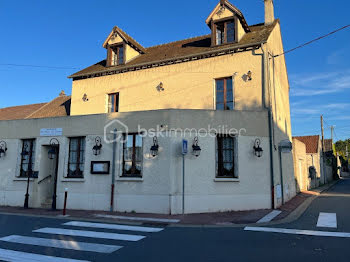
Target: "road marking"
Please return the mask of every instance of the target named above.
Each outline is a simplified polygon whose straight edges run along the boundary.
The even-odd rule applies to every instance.
[[[125,220],[142,221],[158,222],[169,223],[177,223],[181,221],[178,219],[167,219],[153,218],[137,217],[121,216],[107,215],[97,214],[95,215],[96,217],[111,218]]]
[[[257,227],[245,227],[244,230],[248,231],[267,232],[277,233],[290,234],[301,235],[316,236],[331,237],[350,238],[350,233],[342,232],[337,232],[317,231],[306,230],[290,229],[277,228]]]
[[[137,235],[119,234],[113,233],[99,232],[91,231],[75,230],[56,228],[40,228],[42,229],[35,230],[32,232],[41,233],[55,234],[62,235],[77,236],[94,238],[109,239],[113,240],[132,241],[138,241],[146,237],[144,236]]]
[[[90,261],[82,260],[78,260],[66,258],[49,256],[23,252],[10,250],[2,249],[0,249],[0,260],[2,261],[21,262],[25,261],[26,262],[88,262]]]
[[[264,223],[269,222],[279,215],[282,212],[278,210],[274,210],[262,218],[258,221],[256,222],[259,223]]]
[[[337,228],[337,220],[336,213],[325,213],[321,212],[319,215],[317,225],[317,227],[324,227],[333,228]]]
[[[65,223],[62,225],[70,226],[87,227],[96,228],[109,229],[122,230],[135,231],[152,233],[155,232],[159,232],[163,230],[163,228],[146,227],[122,225],[112,224],[94,223],[86,222],[73,221]]]
[[[50,247],[66,249],[71,249],[79,251],[88,251],[102,253],[111,253],[123,247],[121,246],[109,245],[90,243],[81,242],[73,241],[69,241],[53,239],[30,237],[14,235],[5,237],[1,238],[0,237],[0,241],[32,245]]]

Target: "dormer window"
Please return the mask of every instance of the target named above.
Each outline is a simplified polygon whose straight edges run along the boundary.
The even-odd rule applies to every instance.
[[[124,58],[125,58],[124,49],[125,51],[124,45],[118,45],[114,46],[111,46],[111,54],[112,52],[111,61],[111,65],[113,66],[120,65],[125,63]]]
[[[236,38],[236,33],[235,22],[234,20],[230,20],[228,21],[218,22],[214,24],[214,26],[213,30],[215,30],[216,34],[213,35],[216,37],[216,42],[215,40],[216,45],[226,44],[227,43],[231,43],[235,42]]]

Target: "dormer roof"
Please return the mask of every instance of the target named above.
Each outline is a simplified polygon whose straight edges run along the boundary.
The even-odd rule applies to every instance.
[[[134,39],[117,26],[114,26],[113,30],[111,32],[105,41],[104,40],[103,47],[107,49],[107,45],[110,39],[116,35],[116,34],[120,36],[123,40],[126,43],[132,47],[141,54],[146,53],[146,49]]]
[[[242,13],[238,8],[226,0],[220,0],[220,1],[214,9],[210,14],[206,20],[206,23],[209,27],[211,24],[211,22],[213,18],[222,8],[226,8],[233,13],[236,14],[237,17],[240,21],[246,33],[251,32],[247,22]]]

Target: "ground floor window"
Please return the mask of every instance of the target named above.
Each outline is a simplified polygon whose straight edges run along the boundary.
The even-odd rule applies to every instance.
[[[235,171],[235,150],[236,138],[235,136],[225,135],[218,135],[217,138],[217,155],[216,160],[217,172],[216,177],[219,178],[238,178],[238,177]]]
[[[124,136],[123,151],[123,172],[122,176],[129,177],[142,177],[142,158],[143,152],[142,154],[143,149],[142,144],[142,138],[140,134],[125,134]]]
[[[33,177],[33,171],[35,160],[35,139],[25,139],[23,140],[22,141],[21,162],[20,171],[20,177],[29,177],[27,176]]]
[[[85,150],[85,137],[73,137],[75,138],[70,138],[69,149],[69,153],[68,172],[67,177],[72,178],[83,178],[84,176],[84,162],[85,158],[84,154]]]

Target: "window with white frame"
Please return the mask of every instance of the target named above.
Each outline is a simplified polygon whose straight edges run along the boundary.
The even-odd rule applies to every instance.
[[[142,177],[142,170],[143,148],[143,140],[141,135],[136,133],[134,134],[125,134],[124,136],[123,151],[123,165],[122,176],[125,177]]]
[[[34,167],[35,159],[35,139],[23,139],[22,142],[21,158],[20,173],[19,177],[33,177],[34,173],[33,171]]]
[[[70,178],[83,178],[84,176],[84,172],[85,150],[85,137],[73,137],[69,139],[69,155],[68,168],[68,172],[67,177]]]
[[[217,144],[216,161],[216,165],[217,169],[216,176],[218,178],[238,178],[235,167],[235,157],[236,137],[231,135],[224,135],[220,134],[222,135],[217,135]]]

